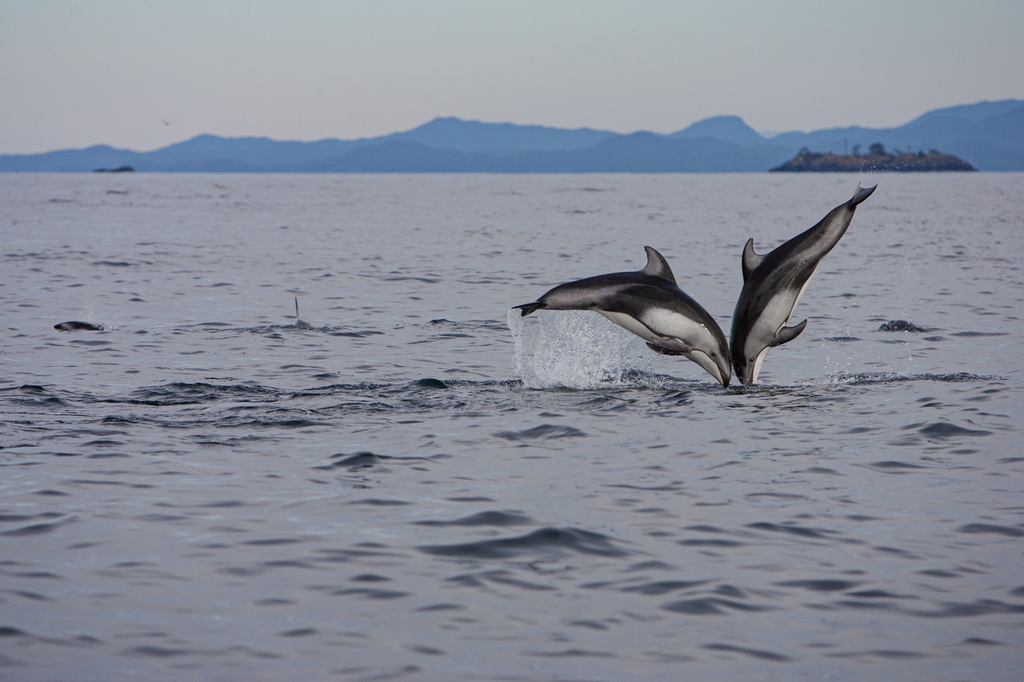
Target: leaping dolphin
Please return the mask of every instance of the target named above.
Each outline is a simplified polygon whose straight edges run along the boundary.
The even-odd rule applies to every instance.
[[[605,274],[559,285],[544,294],[535,302],[515,306],[524,317],[539,309],[560,310],[593,310],[644,339],[653,350],[671,355],[682,355],[701,366],[724,386],[728,386],[731,376],[727,343],[724,333],[707,311],[678,287],[669,265],[658,251],[646,245],[647,265],[640,271]]]
[[[836,245],[849,227],[857,206],[871,195],[877,186],[866,188],[859,186],[850,200],[832,210],[817,224],[768,253],[760,256],[753,251],[753,237],[747,241],[742,256],[743,286],[733,315],[730,341],[733,366],[737,376],[745,385],[755,383],[768,350],[793,340],[806,328],[807,319],[794,326],[786,326],[821,261]]]

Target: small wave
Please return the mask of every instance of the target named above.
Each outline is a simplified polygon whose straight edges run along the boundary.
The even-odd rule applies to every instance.
[[[990,337],[1005,336],[1009,334],[1006,332],[991,332],[969,331],[964,331],[960,332],[956,332],[950,333],[950,336],[967,338],[980,337]]]
[[[747,527],[760,530],[783,533],[800,537],[815,539],[830,539],[838,533],[832,530],[811,528],[803,526],[784,524],[777,524],[769,522],[756,522],[758,523],[748,524]]]
[[[281,395],[279,390],[254,384],[215,384],[204,382],[171,382],[166,384],[137,389],[127,399],[103,399],[98,402],[137,404],[161,406],[197,404],[212,402],[227,398],[234,400],[249,398],[261,401],[273,400]]]
[[[927,382],[956,383],[993,381],[1002,378],[997,376],[979,375],[963,372],[944,374],[929,373],[911,374],[902,374],[895,372],[840,374],[833,379],[834,383],[853,386],[910,382]]]
[[[539,441],[564,438],[586,437],[586,433],[573,427],[567,426],[547,424],[543,424],[538,426],[520,431],[503,431],[494,434],[496,437],[512,441]]]
[[[75,522],[77,518],[73,516],[63,518],[52,521],[36,523],[31,524],[6,531],[0,532],[0,536],[14,537],[25,536],[35,536],[52,532],[68,524]]]
[[[723,615],[731,611],[755,612],[772,610],[773,607],[754,605],[734,599],[729,599],[718,597],[700,597],[696,598],[675,601],[661,606],[665,610],[688,615]]]
[[[68,404],[66,400],[57,395],[55,391],[39,385],[26,384],[16,387],[0,388],[0,397],[5,397],[5,401],[24,406],[46,406],[51,407],[59,405],[64,406]]]
[[[574,553],[610,557],[630,556],[629,552],[617,546],[611,538],[601,534],[574,528],[561,528],[549,527],[539,529],[523,536],[496,539],[449,545],[430,545],[418,547],[423,552],[437,556],[473,559],[511,559],[524,557],[537,558],[557,558]]]
[[[780,662],[786,662],[794,660],[790,657],[776,652],[739,646],[723,643],[712,643],[703,645],[704,649],[715,651],[738,653],[757,659]]]
[[[959,527],[958,531],[962,533],[977,534],[993,534],[1002,535],[1008,537],[1024,537],[1024,528],[1016,526],[1004,526],[995,524],[977,523],[972,523]]]
[[[491,526],[500,527],[518,525],[528,525],[535,522],[528,516],[519,512],[485,511],[449,521],[429,520],[413,522],[417,525],[440,527],[460,527]]]
[[[918,432],[927,437],[940,439],[955,438],[965,436],[982,436],[991,435],[990,431],[965,428],[949,422],[934,422],[917,430]]]
[[[776,585],[784,587],[795,587],[814,592],[838,592],[851,590],[859,586],[860,582],[836,579],[811,579],[807,580],[794,580],[775,583]]]
[[[370,452],[361,452],[353,454],[339,453],[330,457],[331,463],[310,467],[317,470],[328,470],[340,469],[357,470],[378,467],[388,463],[427,462],[434,461],[435,457],[403,457],[380,455]]]

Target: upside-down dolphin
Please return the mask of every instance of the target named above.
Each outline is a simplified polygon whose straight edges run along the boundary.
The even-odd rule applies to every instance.
[[[646,245],[647,265],[640,271],[605,274],[562,284],[545,293],[535,302],[515,306],[524,317],[539,309],[560,310],[593,310],[644,339],[653,350],[671,355],[682,355],[699,365],[724,386],[728,386],[731,376],[727,343],[724,333],[707,311],[678,287],[669,265],[658,251]]]
[[[742,253],[742,267],[744,282],[733,316],[730,342],[733,367],[737,376],[744,384],[755,383],[768,350],[793,340],[806,328],[807,319],[794,326],[786,326],[822,259],[835,247],[850,225],[857,205],[869,197],[877,186],[865,188],[859,186],[851,200],[836,207],[817,224],[768,253],[761,255],[754,253],[752,237],[747,242]]]

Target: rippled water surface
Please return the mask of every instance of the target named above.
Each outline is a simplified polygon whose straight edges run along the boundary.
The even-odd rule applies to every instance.
[[[0,680],[1018,680],[1024,663],[1024,351],[1021,317],[1024,294],[1024,174],[878,175],[860,180],[880,185],[814,279],[793,320],[810,319],[803,336],[767,355],[760,387],[722,389],[693,362],[651,353],[641,341],[593,313],[507,314],[561,281],[643,266],[645,243],[663,251],[682,286],[727,328],[741,283],[740,252],[749,235],[763,252],[806,228],[853,194],[858,178],[842,175],[471,176],[5,175],[0,181]],[[100,331],[58,332],[52,325],[69,320],[91,321]],[[894,319],[912,322],[919,331],[882,331]]]

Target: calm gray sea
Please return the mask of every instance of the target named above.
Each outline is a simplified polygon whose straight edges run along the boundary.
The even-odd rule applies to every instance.
[[[842,175],[0,175],[0,679],[23,681],[334,680],[485,681],[760,680],[1020,681],[1024,662],[1024,173]],[[693,362],[651,353],[640,340],[593,313],[507,314],[564,280],[643,267],[645,244],[662,250],[684,288],[728,329],[741,282],[740,253],[748,236],[762,253],[802,231],[852,195],[858,182],[880,185],[815,277],[793,320],[810,319],[802,337],[768,354],[760,387],[723,389]],[[52,325],[71,319],[101,324],[102,331],[57,332]],[[881,331],[893,319],[909,321],[924,331]]]

